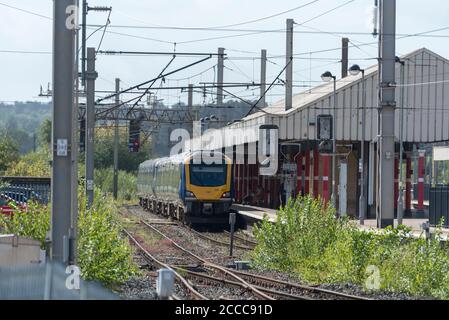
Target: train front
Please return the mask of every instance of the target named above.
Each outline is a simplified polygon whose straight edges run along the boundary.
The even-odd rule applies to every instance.
[[[200,161],[194,161],[194,155],[185,160],[185,204],[187,211],[186,218],[187,222],[194,224],[224,224],[228,223],[228,216],[233,200],[233,183],[232,164],[230,159],[224,155],[221,155],[221,161],[216,161],[212,164],[206,164],[203,159]]]

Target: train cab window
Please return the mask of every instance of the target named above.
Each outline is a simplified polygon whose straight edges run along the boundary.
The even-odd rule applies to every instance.
[[[204,187],[214,187],[221,186],[226,184],[227,170],[227,166],[218,164],[218,165],[190,164],[190,182],[192,185]]]

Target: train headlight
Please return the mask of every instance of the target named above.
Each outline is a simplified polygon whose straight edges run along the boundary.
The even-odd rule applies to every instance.
[[[222,197],[223,198],[231,198],[231,193],[229,192],[227,192],[223,194]]]
[[[197,197],[194,195],[195,194],[189,191],[186,191],[186,197],[195,198]]]

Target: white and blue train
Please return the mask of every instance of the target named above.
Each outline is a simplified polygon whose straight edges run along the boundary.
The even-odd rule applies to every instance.
[[[187,224],[221,224],[227,223],[234,196],[233,170],[232,161],[225,155],[221,153],[206,151],[185,153],[170,157],[146,161],[140,165],[138,177],[138,195],[142,207],[154,213],[172,217]],[[204,161],[205,157],[212,154],[214,159],[221,159],[210,164],[210,161]],[[193,161],[197,157],[202,161]]]

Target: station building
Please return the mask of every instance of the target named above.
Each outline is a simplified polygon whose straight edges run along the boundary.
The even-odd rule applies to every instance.
[[[365,189],[367,218],[376,216],[376,159],[379,116],[378,109],[378,65],[365,69],[364,88],[361,74],[356,76],[350,75],[336,81],[336,102],[334,111],[334,83],[325,83],[305,92],[293,96],[293,108],[286,110],[285,101],[279,101],[221,129],[219,134],[205,132],[202,136],[191,141],[196,148],[224,151],[231,148],[235,161],[239,152],[244,153],[245,163],[235,163],[234,170],[236,199],[237,203],[275,209],[282,205],[288,197],[294,197],[300,194],[310,194],[330,202],[332,191],[332,155],[319,153],[318,121],[321,116],[333,116],[337,142],[336,163],[336,177],[337,193],[335,198],[338,211],[343,215],[358,216],[361,187]],[[395,186],[395,199],[398,198],[399,180],[399,136],[402,129],[404,147],[403,162],[405,185],[404,208],[409,215],[412,211],[412,175],[418,183],[418,198],[417,209],[422,210],[425,176],[425,144],[449,141],[449,61],[428,49],[423,48],[401,57],[402,64],[396,63],[396,95],[397,107],[395,115],[396,159],[395,175],[391,178]],[[259,174],[259,164],[248,164],[249,155],[257,153],[259,142],[259,128],[263,125],[273,125],[278,127],[279,141],[279,169],[275,176],[263,176]],[[362,143],[365,151],[363,167],[365,184],[361,186],[361,158]],[[248,133],[230,140],[225,138],[242,130]]]

